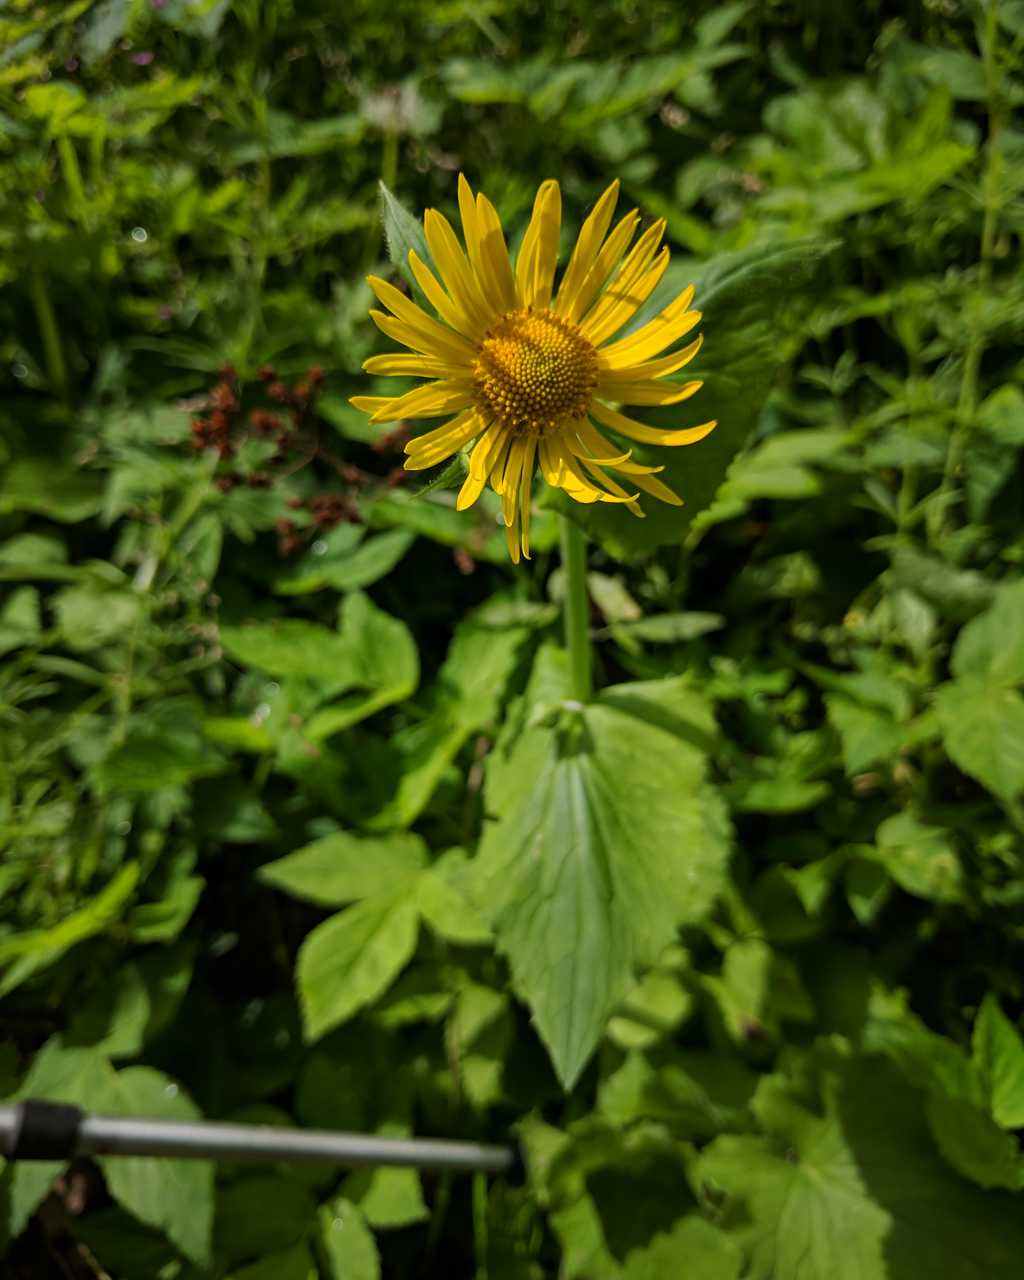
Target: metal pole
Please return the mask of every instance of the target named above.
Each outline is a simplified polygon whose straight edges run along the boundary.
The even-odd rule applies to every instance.
[[[445,1140],[393,1138],[320,1130],[289,1129],[269,1126],[210,1122],[176,1122],[82,1114],[63,1154],[66,1158],[72,1155],[143,1156],[251,1161],[283,1161],[293,1163],[330,1163],[351,1167],[380,1166],[408,1166],[422,1169],[509,1172],[518,1162],[518,1153],[511,1147]],[[0,1154],[15,1158],[53,1158],[57,1152],[19,1151],[26,1113],[20,1104],[0,1106]],[[43,1111],[49,1104],[34,1102],[29,1107]]]

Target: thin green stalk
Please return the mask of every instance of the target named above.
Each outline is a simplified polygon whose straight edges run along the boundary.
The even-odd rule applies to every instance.
[[[561,546],[563,577],[563,609],[566,647],[569,655],[572,696],[580,702],[587,703],[592,697],[592,659],[589,629],[589,604],[587,583],[586,545],[584,532],[564,514],[561,518]]]
[[[47,369],[52,388],[65,404],[69,403],[68,381],[58,324],[44,277],[40,271],[34,269],[30,275],[30,291],[42,342]]]
[[[983,56],[986,82],[989,125],[982,193],[983,217],[976,298],[987,296],[990,290],[1001,201],[999,187],[1001,166],[998,142],[1002,121],[997,53],[998,27],[994,3],[986,8]],[[949,499],[974,420],[979,399],[979,373],[988,335],[973,316],[973,323],[965,356],[954,426],[950,439],[937,501],[928,524],[929,540],[934,543],[948,523]]]

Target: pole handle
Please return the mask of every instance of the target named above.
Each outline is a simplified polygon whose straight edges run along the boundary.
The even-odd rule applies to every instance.
[[[0,1150],[6,1158],[14,1160],[66,1160],[73,1156],[77,1148],[84,1114],[78,1106],[38,1100],[24,1100],[5,1110],[12,1113],[8,1123],[0,1129]]]

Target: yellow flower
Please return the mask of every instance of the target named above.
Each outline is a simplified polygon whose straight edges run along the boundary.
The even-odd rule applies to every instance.
[[[408,258],[415,278],[443,323],[434,319],[386,280],[369,276],[369,284],[389,313],[370,311],[379,329],[413,352],[372,357],[363,366],[370,373],[431,379],[397,397],[356,396],[350,402],[378,423],[414,418],[455,417],[406,444],[406,470],[430,468],[476,440],[456,506],[462,511],[477,500],[487,482],[501,498],[510,556],[529,555],[529,520],[533,475],[538,462],[545,481],[579,502],[621,502],[639,516],[638,492],[628,492],[611,474],[669,504],[680,505],[681,499],[653,475],[663,469],[631,462],[631,450],[609,442],[599,426],[630,440],[663,445],[688,445],[708,435],[716,422],[676,431],[650,427],[621,414],[615,405],[671,405],[689,398],[703,384],[659,382],[687,364],[700,348],[701,338],[670,354],[660,354],[694,328],[702,314],[689,308],[694,290],[690,286],[653,319],[621,339],[612,340],[656,288],[669,262],[669,250],[659,246],[666,224],[661,219],[646,229],[626,253],[641,220],[635,209],[609,231],[620,183],[611,184],[585,221],[556,294],[553,289],[560,234],[561,198],[557,181],[542,183],[513,269],[496,209],[460,175],[458,195],[466,249],[442,214],[428,209],[424,219],[425,238],[440,278],[411,250]]]

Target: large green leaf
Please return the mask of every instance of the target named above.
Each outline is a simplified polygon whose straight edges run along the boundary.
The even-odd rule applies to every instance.
[[[1001,1192],[985,1193],[967,1183],[943,1163],[930,1134],[921,1096],[890,1066],[876,1059],[856,1059],[837,1066],[825,1079],[823,1112],[808,1109],[775,1077],[762,1084],[754,1106],[765,1135],[724,1136],[715,1140],[700,1159],[701,1176],[725,1192],[724,1222],[746,1252],[748,1280],[915,1280],[938,1275],[947,1280],[1011,1280],[1019,1275],[1024,1229],[1015,1199]]]
[[[692,743],[706,734],[707,725],[687,723],[670,705],[675,680],[661,682],[661,706],[650,685],[609,691],[586,709],[544,711],[536,690],[556,688],[562,677],[562,654],[542,657],[532,687],[535,712],[545,720],[526,728],[507,750],[492,757],[488,773],[487,807],[494,820],[486,827],[476,867],[476,896],[508,957],[517,989],[527,1003],[564,1087],[574,1084],[600,1037],[610,1013],[632,984],[635,966],[653,961],[681,924],[702,918],[721,886],[728,849],[720,808],[704,782],[704,753]]]
[[[661,427],[682,428],[714,418],[719,424],[709,436],[695,445],[678,448],[636,447],[638,459],[666,467],[660,476],[685,502],[678,508],[647,498],[641,499],[647,518],[640,520],[618,505],[599,503],[587,507],[567,501],[564,509],[613,555],[625,555],[679,540],[696,515],[711,504],[730,464],[747,439],[774,378],[790,352],[792,335],[798,328],[798,301],[834,242],[810,239],[792,243],[778,243],[720,256],[708,262],[697,278],[695,304],[704,312],[701,330],[706,340],[697,361],[685,371],[688,377],[701,377],[706,385],[686,404],[639,413],[644,420]],[[640,320],[663,306],[689,281],[673,270],[641,314]]]

